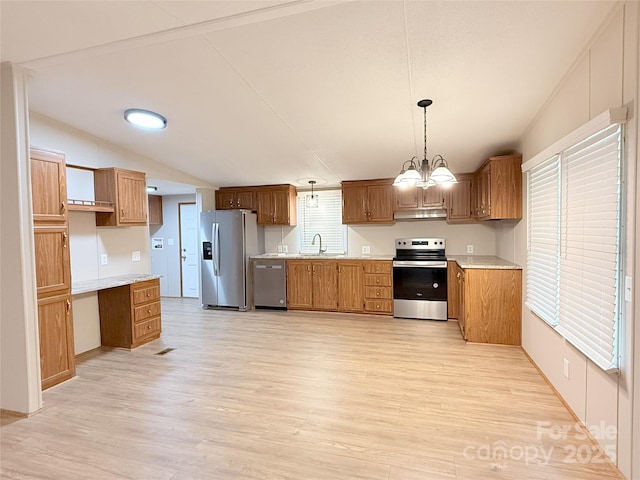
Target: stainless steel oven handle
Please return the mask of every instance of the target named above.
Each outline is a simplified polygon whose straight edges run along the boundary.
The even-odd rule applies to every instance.
[[[442,268],[447,269],[447,261],[439,262],[412,261],[393,261],[393,267],[397,267],[420,268]]]

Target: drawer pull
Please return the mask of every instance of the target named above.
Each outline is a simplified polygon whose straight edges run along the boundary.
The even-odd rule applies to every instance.
[[[147,292],[146,295],[148,297],[150,297],[150,292]]]
[[[148,329],[150,330],[152,327],[151,325],[148,325],[147,328]]]
[[[380,296],[380,292],[376,292],[376,296]]]
[[[150,314],[151,313],[151,309],[148,309],[147,312],[148,313]]]

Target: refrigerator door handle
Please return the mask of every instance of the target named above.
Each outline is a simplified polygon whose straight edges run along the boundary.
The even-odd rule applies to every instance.
[[[212,254],[213,260],[213,270],[214,276],[219,276],[220,251],[219,236],[219,223],[212,223],[212,242],[213,256]]]

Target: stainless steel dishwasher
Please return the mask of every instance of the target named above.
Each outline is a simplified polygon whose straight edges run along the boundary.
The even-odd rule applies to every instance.
[[[283,309],[287,309],[286,282],[286,261],[273,259],[259,259],[254,261],[253,266],[253,282],[254,304],[255,308],[262,308]]]

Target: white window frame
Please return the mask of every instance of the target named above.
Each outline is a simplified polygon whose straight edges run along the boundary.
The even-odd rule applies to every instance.
[[[322,247],[326,254],[340,255],[347,253],[347,226],[342,224],[342,193],[340,188],[316,190],[313,195],[317,197],[317,207],[307,207],[306,197],[312,194],[308,191],[299,191],[297,196],[298,218],[297,226],[298,234],[299,254],[318,254],[320,246],[317,239],[314,246],[311,243],[315,234],[320,234],[322,239]]]
[[[622,220],[625,211],[623,124],[626,119],[626,109],[610,109],[524,164],[523,171],[527,172],[528,206],[528,239],[527,306],[536,316],[540,317],[603,370],[610,372],[618,372],[618,335],[622,312],[621,294],[622,290]],[[549,208],[558,208],[557,234],[553,232],[554,214],[538,208],[546,203]],[[607,208],[600,225],[592,219],[600,208]],[[617,175],[618,182],[602,181],[600,175],[601,168],[607,168],[604,179]],[[599,198],[607,207],[593,201],[594,197],[584,194],[588,191],[598,191]],[[589,247],[596,242],[595,251],[611,250],[608,255],[589,253]],[[552,241],[541,241],[531,236],[542,231]],[[553,189],[545,181],[558,187],[558,195],[554,200]],[[557,266],[557,285],[554,285],[554,261]],[[597,190],[587,188],[598,183],[603,183]],[[596,229],[588,231],[589,225],[595,223]],[[614,209],[618,217],[611,219]]]

